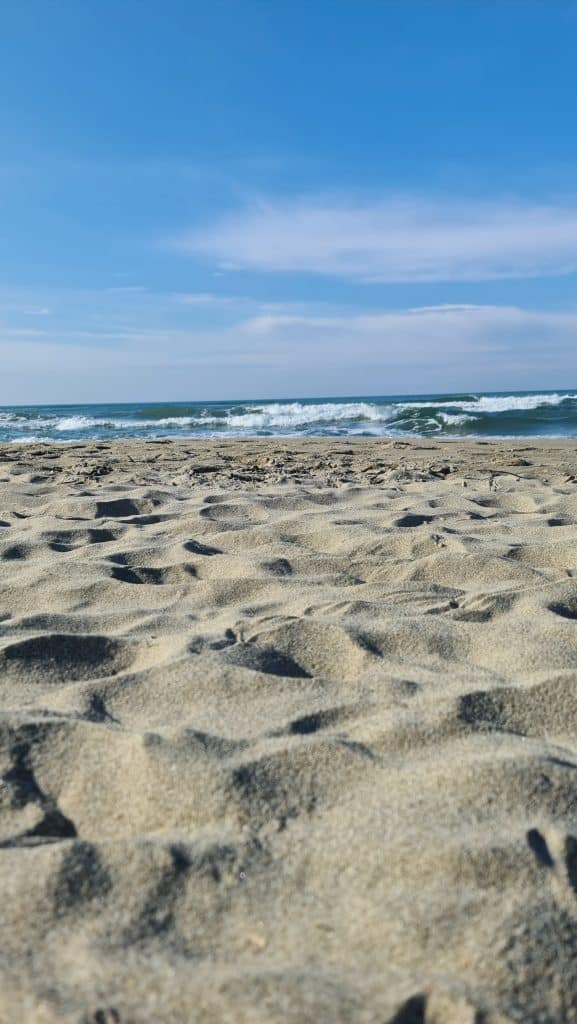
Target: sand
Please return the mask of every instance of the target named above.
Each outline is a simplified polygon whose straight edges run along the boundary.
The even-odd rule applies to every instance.
[[[577,1021],[577,443],[431,443],[271,440],[256,442],[124,442],[0,447],[0,702],[2,781],[0,794],[0,1022],[40,1024],[261,1024],[545,1024]]]

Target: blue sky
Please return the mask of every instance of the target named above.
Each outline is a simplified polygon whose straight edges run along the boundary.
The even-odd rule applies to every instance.
[[[577,386],[577,134],[575,130],[577,3],[560,0],[363,0],[212,0],[205,2],[170,0],[20,0],[4,10],[0,48],[0,403],[269,397]]]

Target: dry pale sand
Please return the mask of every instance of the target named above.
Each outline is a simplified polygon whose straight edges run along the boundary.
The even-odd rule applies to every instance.
[[[0,660],[2,755],[0,874],[0,1021],[97,1024],[278,1024],[487,1024],[577,1022],[577,444],[569,443],[270,442],[95,444],[0,448]]]

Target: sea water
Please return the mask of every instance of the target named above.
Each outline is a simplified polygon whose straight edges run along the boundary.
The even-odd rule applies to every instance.
[[[408,437],[465,438],[577,437],[577,390],[558,391],[350,397],[267,400],[71,405],[0,407],[0,442],[36,442],[134,438],[212,438],[253,437]]]

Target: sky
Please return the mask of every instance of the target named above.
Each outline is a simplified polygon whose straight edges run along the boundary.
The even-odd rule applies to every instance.
[[[4,7],[0,43],[0,404],[304,397],[577,387],[577,2],[570,0],[101,0],[22,0]]]

